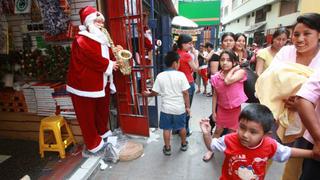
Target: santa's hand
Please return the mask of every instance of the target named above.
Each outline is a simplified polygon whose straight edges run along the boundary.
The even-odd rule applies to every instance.
[[[118,70],[119,66],[118,62],[114,62],[116,63],[113,63],[113,69],[114,71]]]
[[[123,48],[121,45],[118,45],[115,47],[116,51],[117,52],[124,49]]]

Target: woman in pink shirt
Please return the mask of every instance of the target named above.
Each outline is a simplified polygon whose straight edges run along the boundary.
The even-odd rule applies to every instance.
[[[173,48],[173,50],[177,52],[179,54],[180,58],[179,60],[180,64],[178,71],[180,71],[184,73],[190,85],[189,92],[190,108],[192,104],[192,102],[193,97],[195,90],[195,88],[193,76],[193,72],[197,72],[199,68],[199,64],[197,59],[198,55],[197,52],[193,46],[192,38],[190,35],[186,34],[180,34],[178,39],[176,43]],[[191,132],[189,128],[189,121],[190,117],[191,116],[187,115],[186,120],[186,124],[187,136],[191,136]],[[172,132],[175,133],[177,132]]]

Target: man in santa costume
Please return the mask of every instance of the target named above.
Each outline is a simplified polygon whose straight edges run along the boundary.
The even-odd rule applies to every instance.
[[[79,11],[80,18],[82,25],[79,26],[80,32],[76,36],[72,44],[71,53],[71,57],[67,79],[67,91],[70,92],[73,104],[87,150],[90,155],[102,155],[106,146],[104,140],[113,133],[107,127],[109,116],[109,107],[110,91],[114,94],[116,90],[113,81],[112,72],[118,68],[118,64],[109,57],[113,54],[110,48],[109,40],[101,30],[104,25],[104,16],[94,8],[90,6],[87,6]]]

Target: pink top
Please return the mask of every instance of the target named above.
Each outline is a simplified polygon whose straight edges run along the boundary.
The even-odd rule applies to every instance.
[[[296,95],[304,98],[316,105],[316,111],[318,118],[318,123],[320,123],[320,71],[318,71],[310,77],[307,82],[306,81],[298,92]],[[304,138],[308,140],[309,142],[314,143],[313,139],[308,131],[305,131]]]
[[[189,62],[193,60],[192,56],[186,51],[178,49],[177,52],[178,53],[180,57],[179,62],[180,60],[180,65],[178,70],[184,73],[186,76],[189,83],[193,83],[194,81],[193,77],[193,73],[192,69],[189,64]]]
[[[233,83],[229,85],[225,85],[224,78],[221,71],[211,76],[211,83],[214,88],[215,88],[217,95],[217,104],[222,107],[226,109],[232,109],[238,107],[248,99],[244,92],[244,81],[248,79],[246,74],[243,79],[239,81]]]
[[[285,46],[281,48],[274,58],[271,64],[271,66],[274,65],[278,65],[277,63],[278,61],[287,62],[291,62],[296,63],[296,49],[294,45],[288,45],[290,46]],[[315,73],[320,67],[320,51],[318,51],[318,52],[314,58],[313,58],[308,66],[309,67],[315,70]],[[305,88],[304,89],[306,90],[301,90],[301,92],[298,92],[298,95],[303,97],[311,94],[314,92],[305,92],[309,90]],[[312,139],[310,134],[307,129],[303,137],[312,143],[313,143],[313,139]],[[316,110],[317,108],[319,112],[319,108],[320,103],[319,102],[314,105],[317,105]],[[299,115],[298,118],[300,119]],[[307,85],[308,87],[310,86],[308,85]]]

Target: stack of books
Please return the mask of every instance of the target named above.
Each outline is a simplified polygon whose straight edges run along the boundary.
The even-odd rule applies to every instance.
[[[36,83],[31,86],[34,90],[37,103],[37,114],[41,116],[49,116],[56,115],[57,113],[57,109],[56,102],[52,95],[55,91],[57,91],[65,86],[63,83]]]
[[[66,90],[67,89],[60,89],[60,90],[55,92],[52,94],[57,104],[59,111],[58,113],[62,116],[68,119],[76,119],[76,116],[73,105],[71,98],[69,94]]]
[[[24,96],[27,107],[27,112],[32,113],[37,113],[37,103],[34,89],[33,88],[32,89],[30,84],[24,84],[22,87],[22,89]]]

